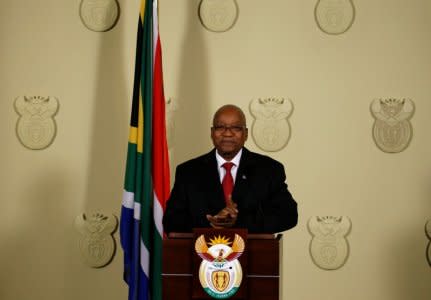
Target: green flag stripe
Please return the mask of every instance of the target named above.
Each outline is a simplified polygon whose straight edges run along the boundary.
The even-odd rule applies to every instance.
[[[151,135],[152,131],[152,70],[152,1],[147,1],[146,3],[143,30],[143,53],[141,69],[142,70],[141,85],[141,96],[143,104],[144,122],[144,133],[143,156],[143,189],[141,211],[141,231],[143,243],[152,255],[152,251],[150,246],[151,238],[150,240],[153,219],[152,216],[152,204],[153,192],[151,176],[152,168],[152,147],[151,143],[152,137]]]
[[[162,299],[162,282],[161,278],[162,270],[162,238],[157,232],[157,230],[154,225],[153,228],[154,235],[153,242],[152,256],[151,260],[152,260],[151,270],[153,294],[153,299]]]

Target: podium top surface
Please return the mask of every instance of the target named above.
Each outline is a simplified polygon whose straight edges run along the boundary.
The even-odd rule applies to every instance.
[[[271,240],[275,239],[279,240],[281,238],[282,234],[248,234],[246,238],[252,240],[256,239]],[[190,239],[194,237],[194,233],[176,232],[172,232],[168,234],[168,238],[171,239]]]

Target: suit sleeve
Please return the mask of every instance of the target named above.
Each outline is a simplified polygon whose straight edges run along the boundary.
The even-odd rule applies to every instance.
[[[259,221],[249,225],[248,226],[250,232],[269,232],[273,233],[280,232],[290,229],[296,226],[298,219],[297,204],[289,191],[286,182],[285,184],[286,177],[283,165],[277,162],[272,167],[269,176],[269,180],[267,188],[267,194],[264,200],[259,205],[259,210],[258,215],[255,219]]]
[[[168,200],[165,212],[163,217],[163,221],[164,231],[168,233],[171,232],[190,232],[192,228],[190,221],[190,217],[188,213],[188,204],[186,196],[184,178],[183,172],[181,166],[177,166],[175,177],[175,182]]]

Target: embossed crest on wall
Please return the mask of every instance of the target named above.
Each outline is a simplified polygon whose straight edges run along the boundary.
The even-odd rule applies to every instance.
[[[345,216],[338,217],[330,216],[321,217],[317,216],[311,218],[308,222],[308,229],[312,236],[312,239],[310,243],[310,252],[312,260],[318,267],[327,270],[333,270],[341,268],[347,260],[349,255],[349,245],[346,237],[349,233],[351,228],[351,222],[349,218]]]
[[[93,31],[102,32],[107,31],[113,28],[116,24],[119,18],[120,9],[117,0],[82,0],[80,5],[80,9],[79,11],[81,19],[84,25],[89,29]]]
[[[198,12],[200,20],[203,26],[207,29],[211,31],[218,32],[224,32],[232,28],[236,22],[238,15],[238,8],[236,0],[201,0]]]
[[[100,213],[96,213],[87,218],[85,214],[78,215],[75,221],[75,226],[80,234],[79,242],[78,244],[82,259],[85,264],[91,267],[97,268],[105,266],[111,262],[115,253],[116,247],[114,237],[111,235],[115,232],[118,223],[117,219],[114,215],[106,216]]]
[[[293,104],[289,99],[281,98],[261,98],[250,101],[250,111],[254,119],[252,125],[251,134],[254,141],[258,147],[265,151],[272,152],[278,151],[284,148],[287,144],[290,138],[291,132],[290,126],[288,119],[293,110]]]
[[[371,113],[375,119],[373,126],[373,137],[376,144],[382,151],[390,153],[397,153],[405,150],[408,146],[412,138],[413,132],[412,126],[410,120],[414,114],[415,108],[413,101],[409,99],[401,99],[389,98],[387,99],[377,99],[373,100],[370,107]]]
[[[426,256],[429,264],[431,267],[431,220],[430,220],[426,223],[425,227],[425,231],[428,238],[430,240],[427,247],[426,252]]]
[[[15,109],[19,116],[16,127],[16,131],[19,141],[27,148],[36,150],[48,147],[54,140],[56,133],[56,124],[54,118],[58,110],[59,104],[58,99],[54,97],[32,96],[23,96],[16,98],[14,105]]]
[[[355,17],[355,10],[354,5],[352,0],[319,0],[315,7],[315,19],[318,26],[325,33],[334,35],[343,33],[347,31],[352,25],[354,21]]]

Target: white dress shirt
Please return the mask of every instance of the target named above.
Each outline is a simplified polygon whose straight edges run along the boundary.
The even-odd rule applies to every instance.
[[[242,153],[242,148],[235,156],[231,161],[227,161],[216,151],[215,150],[219,175],[220,177],[220,182],[222,182],[226,172],[225,168],[222,165],[227,162],[231,162],[235,164],[232,167],[231,172],[234,182],[235,183],[237,172],[239,166],[240,160]]]

